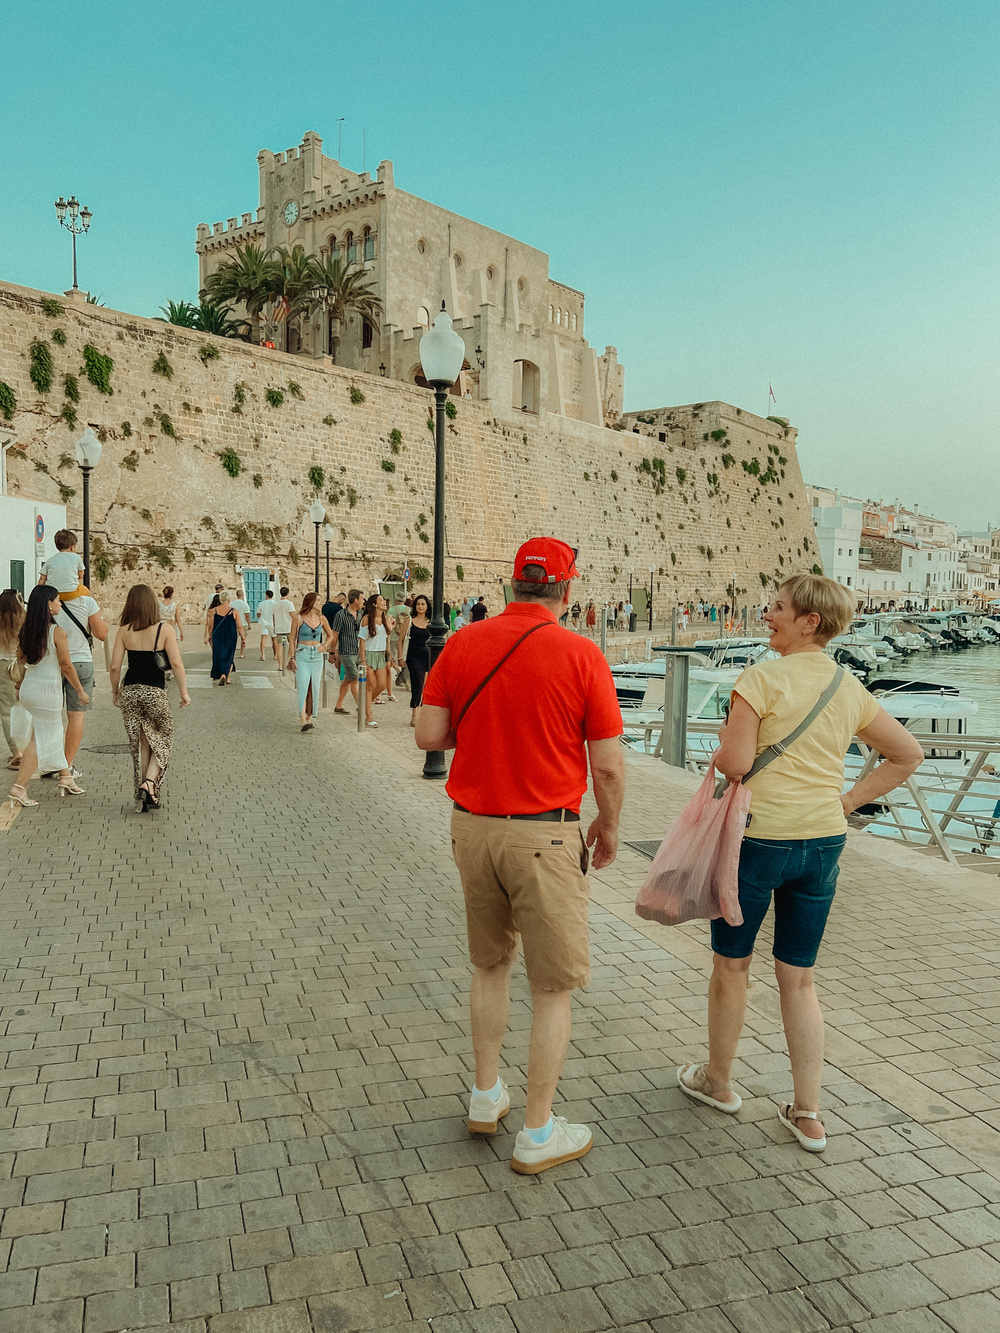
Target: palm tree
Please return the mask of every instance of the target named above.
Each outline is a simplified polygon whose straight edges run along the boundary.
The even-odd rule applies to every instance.
[[[195,323],[191,326],[202,332],[229,338],[244,338],[249,326],[245,320],[235,320],[230,317],[232,312],[228,305],[218,305],[203,298],[194,310]]]
[[[164,315],[154,317],[155,319],[175,325],[188,328],[197,328],[197,321],[198,309],[188,301],[183,300],[176,302],[169,300],[166,306],[159,307]]]
[[[383,311],[382,302],[370,285],[366,272],[361,265],[342,262],[339,253],[310,258],[311,287],[304,301],[308,309],[320,308],[331,323],[331,343],[330,354],[334,363],[338,362],[340,346],[340,326],[349,311],[355,311],[377,329]]]
[[[260,312],[272,298],[277,278],[273,258],[259,246],[247,244],[231,259],[226,261],[215,271],[207,276],[201,297],[219,305],[230,302],[244,305],[250,318],[253,343],[259,343]]]
[[[273,305],[270,313],[272,325],[285,320],[287,329],[291,320],[310,308],[309,297],[313,285],[312,256],[307,255],[302,244],[297,244],[290,250],[280,246],[269,251],[272,264],[271,299]],[[286,335],[286,349],[289,342]]]

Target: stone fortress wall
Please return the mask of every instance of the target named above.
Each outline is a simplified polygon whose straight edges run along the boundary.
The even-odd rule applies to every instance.
[[[307,510],[318,492],[336,536],[331,546],[331,588],[372,587],[375,579],[431,565],[434,457],[430,392],[417,386],[36,292],[0,283],[0,379],[17,398],[11,418],[0,423],[14,438],[7,452],[9,492],[54,501],[67,486],[68,522],[80,526],[80,478],[72,448],[88,422],[104,437],[104,455],[91,481],[93,548],[111,563],[104,581],[93,579],[101,602],[117,608],[132,582],[173,583],[180,603],[200,613],[203,597],[216,581],[234,584],[234,564],[269,567],[299,595],[311,586],[314,532]],[[654,610],[659,617],[680,597],[726,600],[725,586],[734,576],[743,601],[758,603],[777,578],[814,565],[813,529],[795,450],[795,432],[718,401],[627,416],[618,431],[549,413],[502,421],[487,402],[453,398],[455,416],[448,422],[446,597],[484,594],[493,611],[500,608],[514,550],[528,536],[551,532],[580,547],[580,599],[624,599],[631,569],[640,588],[654,566]],[[48,347],[55,367],[50,389],[40,393],[29,376],[33,341]],[[114,360],[106,395],[87,378],[85,346]],[[45,313],[43,302],[59,301],[61,313]]]

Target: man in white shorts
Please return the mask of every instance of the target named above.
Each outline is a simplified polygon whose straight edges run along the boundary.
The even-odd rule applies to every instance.
[[[275,660],[278,656],[278,648],[277,641],[274,635],[274,610],[275,606],[273,591],[267,590],[265,597],[257,607],[256,612],[261,631],[260,646],[260,661],[265,661],[267,642],[271,639]]]
[[[292,618],[296,611],[295,605],[288,597],[289,588],[284,586],[280,588],[281,600],[275,604],[273,612],[273,632],[275,640],[275,652],[282,670],[288,655],[287,651],[289,639],[292,627]]]
[[[234,611],[240,612],[244,619],[244,624],[249,628],[250,618],[250,606],[246,600],[243,586],[238,589],[237,596],[232,599],[231,604]],[[242,659],[245,655],[245,644],[246,642],[245,637],[241,639],[239,655]]]

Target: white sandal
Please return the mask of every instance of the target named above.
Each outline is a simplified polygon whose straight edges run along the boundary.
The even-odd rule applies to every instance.
[[[726,1102],[722,1102],[695,1088],[685,1081],[685,1076],[691,1072],[704,1074],[704,1066],[691,1063],[677,1068],[677,1084],[686,1095],[724,1113],[734,1114],[742,1107],[742,1100],[737,1093],[733,1093],[733,1100]]]
[[[780,1122],[786,1129],[790,1130],[803,1148],[807,1151],[816,1153],[824,1150],[827,1145],[827,1139],[825,1135],[821,1138],[811,1138],[800,1131],[795,1122],[800,1118],[815,1120],[822,1124],[822,1118],[819,1112],[801,1110],[793,1105],[786,1103],[781,1103],[778,1107],[777,1115]]]

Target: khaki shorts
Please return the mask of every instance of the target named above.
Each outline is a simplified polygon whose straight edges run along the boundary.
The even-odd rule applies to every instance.
[[[541,990],[562,991],[586,986],[590,979],[588,911],[589,889],[584,868],[588,859],[581,823],[515,820],[478,816],[455,810],[452,816],[452,852],[463,883],[471,963],[478,967],[493,967],[515,954],[520,934],[529,982]]]

